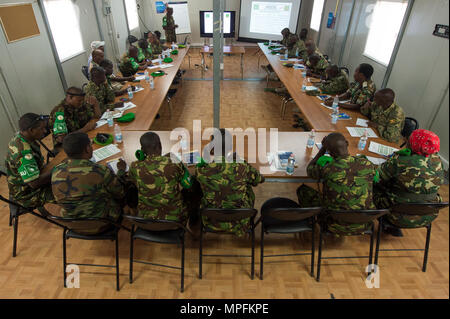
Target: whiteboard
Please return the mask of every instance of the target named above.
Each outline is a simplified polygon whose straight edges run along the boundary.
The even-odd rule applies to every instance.
[[[188,5],[187,1],[183,1],[185,2],[169,2],[169,7],[173,7],[173,16],[175,23],[178,27],[176,30],[176,34],[182,34],[191,33],[189,14]]]

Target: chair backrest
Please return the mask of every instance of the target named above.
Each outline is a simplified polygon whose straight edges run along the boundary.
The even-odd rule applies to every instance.
[[[106,218],[97,218],[93,217],[85,218],[69,218],[57,216],[49,216],[50,219],[54,221],[68,229],[76,233],[83,234],[93,234],[97,230],[102,229],[106,229],[114,225],[113,221]]]
[[[148,219],[141,217],[134,216],[128,215],[124,215],[124,218],[130,221],[134,225],[140,228],[151,231],[161,231],[176,230],[181,228],[185,229],[185,227],[180,223],[168,220],[158,219]]]
[[[406,117],[405,120],[404,126],[401,133],[403,137],[408,138],[410,138],[409,137],[413,131],[419,128],[419,124],[417,120],[413,118],[409,117]]]
[[[253,208],[226,209],[215,208],[206,208],[201,211],[201,216],[205,216],[215,221],[224,222],[239,221],[243,219],[248,218],[254,219],[257,213],[257,210]]]
[[[82,66],[81,70],[83,75],[85,76],[88,81],[89,79],[89,70],[88,66]]]
[[[429,215],[437,213],[442,209],[449,206],[449,202],[433,203],[428,203],[424,202],[422,203],[406,203],[398,204],[394,206],[390,209],[392,213],[395,213],[403,215],[413,215],[418,216]]]
[[[384,215],[389,213],[389,209],[381,209],[377,210],[326,210],[326,214],[330,216],[339,223],[356,224],[362,224],[374,221],[376,219]]]
[[[312,207],[308,208],[274,208],[269,210],[262,215],[262,221],[266,217],[270,217],[282,221],[300,221],[318,215],[322,211],[322,207]]]

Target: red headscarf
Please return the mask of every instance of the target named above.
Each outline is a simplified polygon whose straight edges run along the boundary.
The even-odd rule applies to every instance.
[[[438,136],[434,133],[430,131],[423,129],[418,129],[413,131],[409,139],[409,143],[413,152],[420,155],[427,157],[432,154],[439,152],[440,148],[440,141]]]

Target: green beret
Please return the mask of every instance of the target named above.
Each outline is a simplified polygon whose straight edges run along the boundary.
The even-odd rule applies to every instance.
[[[179,51],[178,53],[178,50],[174,50],[170,53],[173,55],[178,55]]]
[[[174,62],[173,61],[173,59],[168,57],[164,59],[163,62],[168,63]]]
[[[121,117],[115,120],[118,121],[116,122],[125,123],[132,122],[135,118],[135,113],[128,113],[126,114]]]
[[[94,143],[101,146],[105,146],[110,144],[113,143],[114,140],[113,135],[106,133],[102,133],[100,134],[108,136],[108,138],[105,142],[101,143],[102,142],[98,141],[97,136],[93,138]]]

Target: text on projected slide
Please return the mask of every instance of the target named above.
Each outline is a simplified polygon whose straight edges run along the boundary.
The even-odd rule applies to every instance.
[[[250,32],[255,33],[266,34],[279,35],[281,30],[289,27],[290,20],[292,7],[292,3],[274,2],[265,2],[253,1],[252,4],[251,17],[250,28]]]
[[[214,32],[213,31],[213,21],[214,23],[213,16],[213,12],[204,12],[204,28],[205,28],[204,32],[209,34]],[[227,12],[224,12],[223,15],[224,15],[223,22],[223,30],[224,34],[228,34],[231,33],[231,13]]]

